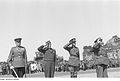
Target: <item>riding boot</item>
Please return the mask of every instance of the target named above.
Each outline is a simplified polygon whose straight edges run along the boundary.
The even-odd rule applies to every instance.
[[[74,72],[74,78],[77,78],[77,72]]]
[[[73,72],[71,72],[71,78],[74,78]]]

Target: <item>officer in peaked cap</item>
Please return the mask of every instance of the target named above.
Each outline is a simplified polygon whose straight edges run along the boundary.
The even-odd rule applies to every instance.
[[[103,43],[101,38],[100,37],[98,38],[93,42],[95,43],[92,50],[90,51],[93,52],[94,52],[95,57],[94,61],[95,60],[94,66],[95,65],[96,66],[96,70],[97,76],[98,78],[102,77],[100,78],[104,77],[108,77],[107,70],[107,66],[109,63],[109,62],[108,58],[107,53],[103,45],[105,44]]]
[[[52,42],[50,41],[49,39],[46,43],[48,44]]]
[[[56,50],[52,48],[51,47],[51,41],[47,41],[46,44],[47,45],[41,45],[38,49],[38,51],[42,52],[44,55],[44,69],[45,77],[48,78],[53,78],[54,76],[55,68],[56,54]]]
[[[101,37],[97,38],[94,42],[94,43],[101,42],[102,42],[102,38]]]
[[[68,44],[66,44],[63,48],[68,51],[70,55],[68,63],[69,64],[69,68],[71,76],[71,78],[77,78],[77,72],[79,69],[79,59],[80,61],[79,56],[79,50],[77,46],[76,48],[76,39],[74,38],[70,40]]]
[[[15,38],[14,41],[19,42],[21,42],[22,38]]]
[[[26,70],[27,60],[26,48],[22,46],[21,47],[21,42],[22,38],[17,38],[15,39],[14,39],[16,46],[11,48],[11,50],[9,54],[8,60],[7,61],[9,64],[10,68],[12,71],[12,75],[15,77],[19,76],[17,77],[22,78],[25,73]],[[15,74],[16,71],[17,75]],[[13,71],[14,69],[15,71],[15,72]]]

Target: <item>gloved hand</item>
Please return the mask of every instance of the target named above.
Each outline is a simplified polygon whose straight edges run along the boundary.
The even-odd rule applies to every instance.
[[[74,42],[71,40],[68,42],[71,44]]]
[[[10,66],[10,69],[14,69],[14,67],[12,66]]]
[[[76,42],[76,39],[74,38],[70,40],[69,43],[71,44]]]

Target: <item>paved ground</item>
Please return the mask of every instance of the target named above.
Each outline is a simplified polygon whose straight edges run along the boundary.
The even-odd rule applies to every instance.
[[[96,78],[96,75],[95,70],[88,70],[86,71],[79,71],[78,74],[78,78]],[[108,74],[109,78],[120,78],[120,68],[110,68],[112,69],[108,69]],[[55,74],[55,78],[70,78],[70,73],[68,72],[56,72]],[[27,74],[27,78],[44,78],[44,73],[43,72],[41,73]],[[0,78],[13,78],[12,75],[0,75]]]

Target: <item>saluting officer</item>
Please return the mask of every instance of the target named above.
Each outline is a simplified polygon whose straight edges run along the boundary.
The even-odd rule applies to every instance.
[[[94,42],[95,43],[92,50],[90,51],[94,52],[95,57],[95,61],[96,69],[97,77],[108,77],[107,68],[107,64],[108,66],[109,62],[108,58],[107,53],[104,47],[103,48],[104,43],[103,43],[101,38],[97,38]]]
[[[47,40],[46,45],[43,45],[38,48],[38,51],[42,52],[44,55],[44,69],[45,77],[49,78],[53,78],[54,76],[55,68],[56,54],[56,50],[52,48],[51,47],[51,43],[52,42],[48,41]]]
[[[71,74],[71,78],[77,78],[77,72],[79,69],[79,57],[80,59],[79,54],[79,50],[77,46],[76,48],[76,39],[74,38],[70,40],[68,44],[66,44],[63,48],[68,51],[70,55],[68,63],[70,72]]]
[[[26,67],[25,69],[27,62],[27,56],[25,47],[21,46],[21,42],[22,38],[17,38],[15,39],[14,40],[16,45],[17,46],[13,47],[12,48],[9,55],[7,62],[9,63],[10,69],[12,69],[12,74],[15,78],[16,77],[18,76],[19,78],[23,77],[23,74],[24,76],[26,69],[25,71]],[[15,73],[16,71],[17,75]]]

